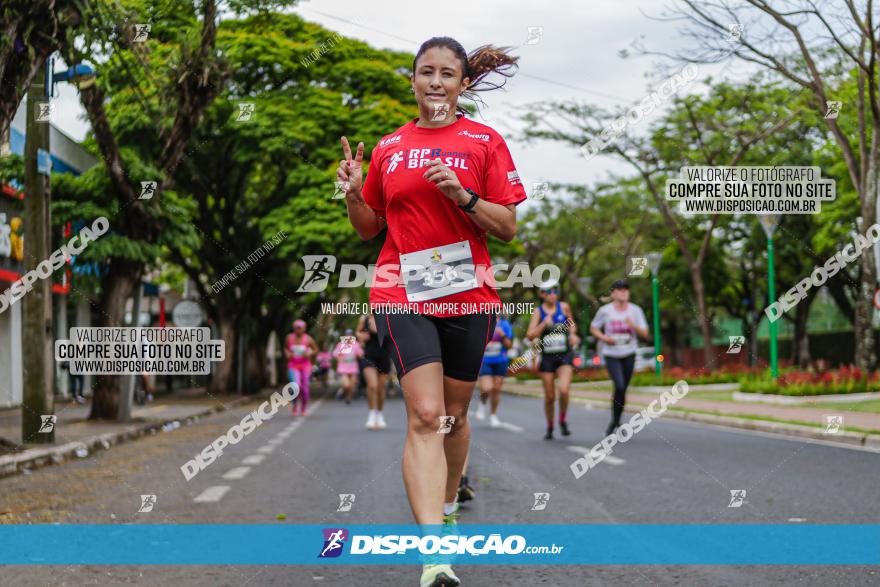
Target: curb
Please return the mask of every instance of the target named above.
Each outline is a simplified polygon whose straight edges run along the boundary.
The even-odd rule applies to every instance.
[[[880,434],[845,432],[830,434],[825,433],[820,429],[808,426],[761,420],[755,420],[730,416],[722,416],[681,411],[671,407],[662,416],[702,423],[711,424],[727,427],[786,435],[827,442],[833,444],[847,444],[864,448],[874,452],[880,452]],[[576,401],[596,409],[608,409],[608,402],[598,402],[594,399],[572,396],[570,401]],[[542,395],[531,392],[502,390],[506,393],[529,397],[539,397]],[[628,405],[624,412],[632,414],[637,413]]]
[[[756,403],[765,403],[785,405],[809,405],[817,403],[829,404],[838,403],[845,403],[874,400],[880,399],[880,392],[855,393],[847,394],[831,394],[808,396],[785,396],[769,394],[749,393],[736,391],[733,395],[733,400]]]
[[[69,442],[61,445],[28,449],[20,453],[0,457],[0,479],[34,469],[62,463],[66,460],[86,457],[95,452],[108,449],[115,445],[159,431],[168,431],[176,429],[183,425],[188,425],[201,418],[248,403],[262,396],[255,394],[233,400],[225,404],[211,407],[182,419],[157,420],[141,424],[137,424],[125,429],[89,437],[79,441]]]

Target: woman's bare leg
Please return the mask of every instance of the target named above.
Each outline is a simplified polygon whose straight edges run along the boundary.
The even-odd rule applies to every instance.
[[[498,376],[493,376],[493,385],[490,394],[491,410],[491,414],[496,414],[498,406],[500,402],[501,389],[503,384],[504,377]]]
[[[447,470],[445,498],[445,503],[452,503],[456,498],[463,468],[467,459],[470,436],[470,429],[468,419],[468,408],[474,386],[474,381],[463,381],[444,376],[444,395],[446,415],[456,417],[452,429],[445,437],[444,442]]]
[[[447,414],[444,404],[444,381],[442,364],[438,362],[419,366],[402,377],[401,381],[407,414],[407,435],[404,448],[402,464],[404,483],[413,514],[418,524],[442,524],[444,493],[447,483],[447,461],[444,451],[445,434],[438,433],[441,423],[439,419]]]
[[[386,394],[386,387],[388,379],[388,374],[379,373],[376,369],[377,375],[377,379],[375,397],[375,409],[382,413],[384,406],[384,402]]]
[[[541,372],[540,375],[544,388],[545,402],[544,401],[545,414],[548,427],[552,427],[554,420],[554,404],[555,400],[554,377],[554,373]]]
[[[573,375],[573,367],[569,365],[563,365],[555,371],[558,375],[559,389],[559,401],[560,419],[564,421],[569,402],[569,395],[570,386]]]
[[[378,370],[374,367],[365,367],[363,371],[367,389],[367,396],[368,406],[371,411],[377,408],[378,375]]]

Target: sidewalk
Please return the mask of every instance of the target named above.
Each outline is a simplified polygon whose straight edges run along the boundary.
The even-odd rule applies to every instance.
[[[142,406],[133,405],[132,414],[133,421],[128,423],[88,420],[90,404],[81,405],[71,402],[56,402],[55,442],[51,444],[21,444],[21,407],[0,410],[0,477],[41,466],[60,463],[69,458],[82,458],[97,450],[107,449],[111,446],[149,433],[154,430],[171,430],[205,416],[263,398],[263,394],[245,396],[237,395],[207,396],[202,388],[175,391],[172,395],[156,397],[154,401]]]
[[[703,399],[696,397],[684,397],[669,408],[666,415],[677,416],[692,420],[815,438],[869,446],[880,449],[880,414],[847,411],[837,408],[832,404],[817,407],[751,403]],[[608,409],[611,401],[611,381],[604,383],[605,390],[598,390],[604,382],[591,382],[587,384],[572,384],[571,396],[601,409]],[[634,406],[644,407],[659,398],[659,394],[629,390],[627,394],[627,411],[631,412]],[[541,385],[515,382],[505,382],[503,391],[521,395],[543,396]],[[865,432],[843,432],[835,434],[823,433],[826,425],[825,416],[831,414],[843,415],[843,428],[858,428]],[[810,424],[821,428],[795,424],[782,424],[779,420]],[[704,415],[691,412],[709,412]]]

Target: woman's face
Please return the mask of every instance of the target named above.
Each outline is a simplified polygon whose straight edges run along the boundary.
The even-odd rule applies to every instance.
[[[424,52],[416,63],[416,70],[411,78],[416,100],[420,108],[420,112],[430,120],[442,120],[454,116],[459,95],[466,89],[469,82],[468,78],[463,78],[462,64],[451,49],[444,47],[432,47]],[[446,103],[448,107],[439,106]]]

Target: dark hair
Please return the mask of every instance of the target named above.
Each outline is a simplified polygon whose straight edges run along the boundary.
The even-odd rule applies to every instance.
[[[512,77],[519,58],[507,54],[511,47],[494,47],[490,45],[481,46],[468,54],[460,43],[451,37],[432,37],[421,45],[413,60],[412,71],[415,75],[417,60],[429,49],[437,47],[449,48],[462,63],[463,79],[468,77],[470,81],[462,96],[476,101],[476,92],[486,91],[500,88],[505,85],[506,79],[497,84],[483,79],[489,74],[495,72],[505,78]],[[459,104],[456,109],[461,112],[467,111]]]

